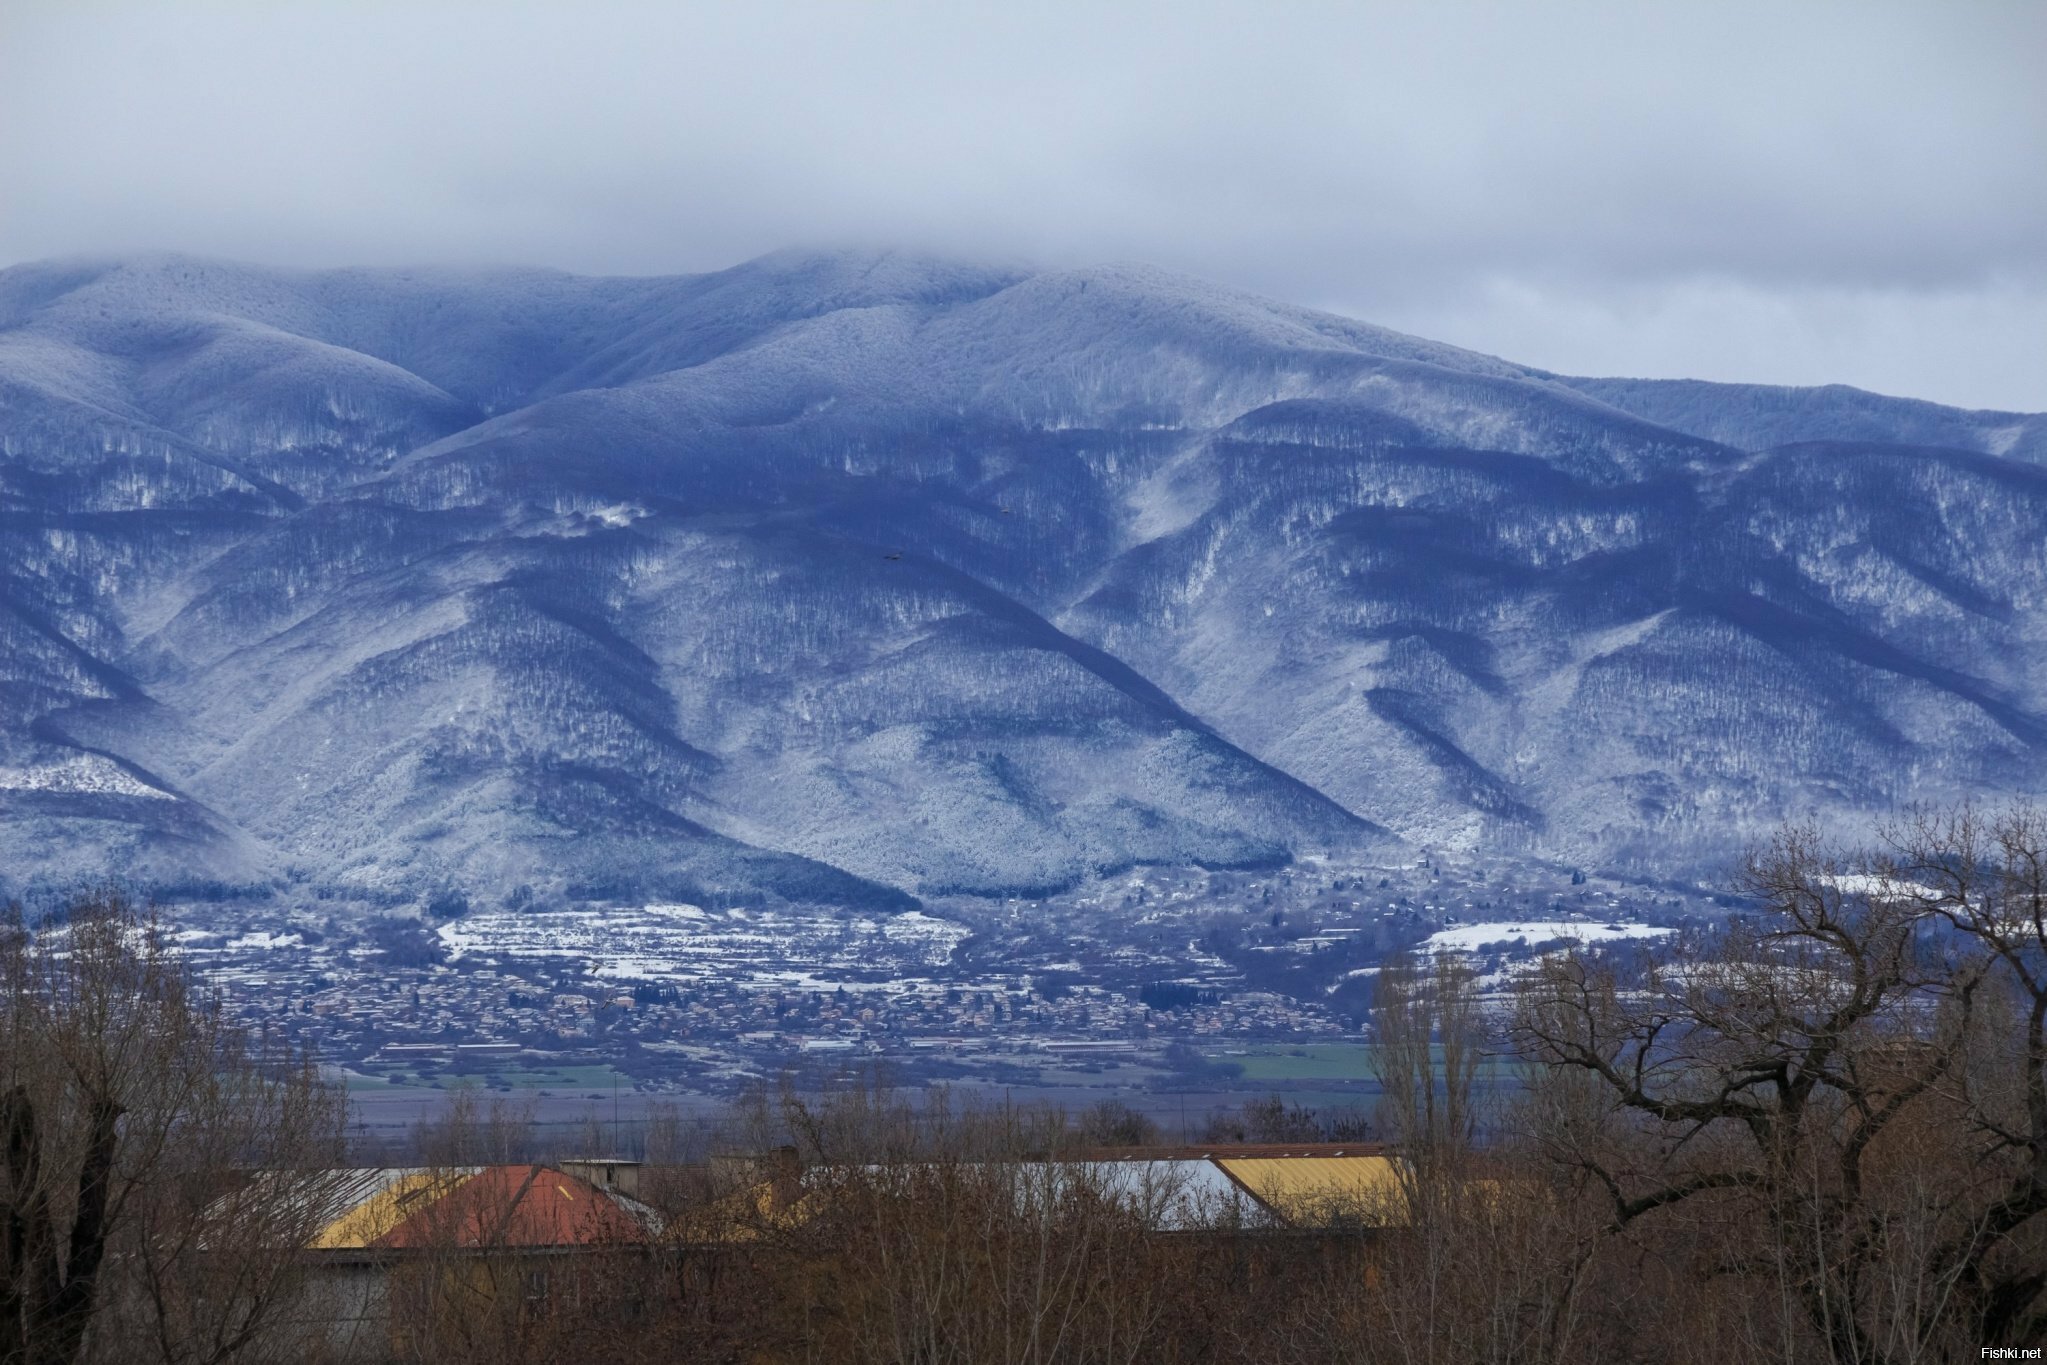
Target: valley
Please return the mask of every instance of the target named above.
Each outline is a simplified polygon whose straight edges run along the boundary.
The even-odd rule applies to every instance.
[[[1367,1040],[1365,980],[1389,951],[1460,952],[1505,1007],[1515,972],[1561,940],[1651,939],[1709,921],[1718,904],[1711,891],[1616,883],[1569,872],[1441,858],[1403,866],[1304,864],[1272,873],[1129,873],[1039,901],[960,899],[897,915],[596,904],[540,914],[477,910],[430,928],[410,919],[341,919],[314,906],[189,904],[165,909],[185,953],[247,1023],[282,1032],[349,1074],[356,1100],[472,1087],[484,1094],[578,1104],[731,1098],[751,1084],[873,1073],[912,1087],[934,1084],[1060,1095],[1133,1094],[1167,1110],[1186,1097],[1298,1092],[1363,1104],[1375,1088],[1358,1047]]]

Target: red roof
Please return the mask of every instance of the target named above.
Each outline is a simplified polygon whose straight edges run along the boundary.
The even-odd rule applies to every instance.
[[[488,1166],[402,1220],[372,1244],[379,1247],[404,1248],[584,1247],[648,1241],[648,1229],[611,1194],[583,1180],[543,1165]]]

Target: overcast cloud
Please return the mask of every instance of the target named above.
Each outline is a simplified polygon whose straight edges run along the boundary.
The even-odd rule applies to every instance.
[[[2047,408],[2047,4],[2018,0],[1924,4],[1200,4],[385,4],[58,4],[0,0],[0,260],[162,248],[301,265],[517,260],[583,271],[650,273],[713,269],[792,243],[896,244],[1049,264],[1141,259],[1567,372],[1859,385],[1968,405]]]

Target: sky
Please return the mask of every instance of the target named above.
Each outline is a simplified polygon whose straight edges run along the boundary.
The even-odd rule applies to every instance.
[[[1837,382],[1968,406],[2047,411],[2047,10],[2038,0],[1632,3],[1202,3],[725,3],[178,3],[0,0],[0,262],[167,249],[287,265],[531,263],[584,272],[648,274],[715,270],[784,246],[890,245],[1048,267],[1141,260],[1559,371],[1803,384]]]

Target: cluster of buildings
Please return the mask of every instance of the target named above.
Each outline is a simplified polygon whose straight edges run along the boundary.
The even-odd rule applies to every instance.
[[[939,904],[896,917],[803,908],[706,910],[689,904],[477,911],[443,923],[389,917],[366,927],[271,905],[190,909],[185,946],[242,1011],[366,1076],[416,1085],[541,1059],[604,1060],[647,1088],[721,1091],[818,1052],[887,1056],[935,1078],[970,1079],[979,1067],[1001,1083],[1030,1083],[1033,1069],[1100,1056],[1152,1062],[1168,1042],[1309,1041],[1357,1034],[1363,1019],[1346,986],[1397,949],[1485,939],[1475,928],[1565,917],[1591,923],[1675,912],[1627,889],[1560,872],[1546,881],[1425,863],[1401,869],[1300,866],[1256,873],[1140,868],[1064,896]]]
[[[596,1293],[621,1299],[672,1276],[685,1257],[697,1263],[684,1292],[717,1293],[717,1275],[702,1273],[705,1260],[752,1257],[777,1240],[811,1255],[830,1254],[830,1239],[805,1245],[804,1230],[857,1201],[903,1196],[962,1179],[1011,1194],[1018,1216],[1028,1218],[1073,1195],[1114,1209],[1154,1235],[1213,1239],[1302,1232],[1354,1236],[1406,1223],[1405,1171],[1397,1157],[1370,1145],[1298,1143],[1090,1149],[1036,1156],[806,1165],[791,1146],[756,1156],[714,1158],[706,1167],[665,1169],[609,1158],[514,1164],[259,1172],[215,1206],[221,1218],[260,1216],[293,1244],[257,1249],[257,1255],[294,1257],[303,1274],[272,1317],[297,1328],[304,1348],[330,1360],[383,1360],[431,1353],[454,1317],[473,1340],[477,1321],[495,1318],[529,1334],[538,1320],[586,1307]],[[689,1197],[652,1202],[652,1187]]]

